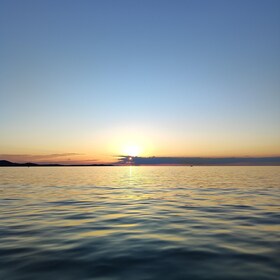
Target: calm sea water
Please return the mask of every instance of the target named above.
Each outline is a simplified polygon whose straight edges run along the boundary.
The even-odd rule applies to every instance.
[[[0,168],[0,279],[6,280],[25,279],[55,280],[88,279],[109,280],[168,279],[280,279],[280,225],[280,189],[280,167],[55,167],[27,168]]]

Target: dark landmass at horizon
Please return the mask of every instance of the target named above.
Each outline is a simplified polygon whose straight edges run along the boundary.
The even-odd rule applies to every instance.
[[[58,166],[58,167],[61,166],[115,166],[112,164],[86,164],[88,165],[82,164],[67,164],[49,163],[44,164],[42,163],[39,164],[30,162],[24,163],[17,163],[5,160],[0,160],[0,167],[35,167],[46,166],[44,167],[50,166],[48,167],[55,166],[53,167]]]
[[[113,163],[103,164],[70,164],[48,163],[35,163],[31,162],[23,163],[17,163],[5,160],[0,160],[0,167],[38,167],[43,166],[47,167],[56,166],[85,166],[83,167],[92,166],[121,166],[134,165],[138,166],[153,165],[157,166],[164,165],[171,165],[202,166],[280,166],[280,157],[226,157],[216,158],[208,157],[210,158],[202,157],[139,157],[135,157],[120,155],[117,162]]]

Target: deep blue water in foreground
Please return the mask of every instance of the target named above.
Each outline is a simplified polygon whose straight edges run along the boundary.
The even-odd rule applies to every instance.
[[[280,279],[280,213],[280,167],[48,167],[23,168],[0,168],[0,280],[27,279],[54,280],[89,279],[107,280],[182,279]]]

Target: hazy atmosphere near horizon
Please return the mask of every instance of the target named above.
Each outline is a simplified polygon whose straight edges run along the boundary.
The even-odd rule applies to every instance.
[[[280,156],[280,93],[280,31],[280,1],[239,1],[165,1],[146,0],[94,1],[11,1],[1,0],[0,5],[1,58],[0,69],[0,158],[17,162],[102,163],[116,162],[119,155],[150,157],[270,157]]]

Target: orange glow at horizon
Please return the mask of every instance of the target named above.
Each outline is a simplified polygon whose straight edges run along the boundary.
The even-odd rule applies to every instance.
[[[181,129],[179,133],[168,127],[161,128],[152,124],[134,124],[121,125],[113,127],[107,127],[96,131],[89,129],[83,134],[76,133],[72,135],[64,133],[60,134],[58,133],[53,136],[39,135],[35,142],[28,134],[24,134],[21,143],[21,147],[17,147],[17,140],[9,141],[9,147],[4,147],[0,153],[0,159],[4,159],[16,162],[31,162],[40,163],[40,162],[69,164],[74,163],[88,164],[101,163],[112,163],[117,161],[119,156],[123,155],[143,157],[236,157],[280,156],[280,150],[279,141],[271,141],[267,135],[259,136],[258,141],[254,141],[254,135],[248,134],[225,134],[219,135],[213,132],[205,131],[194,133],[191,129],[187,130]]]

